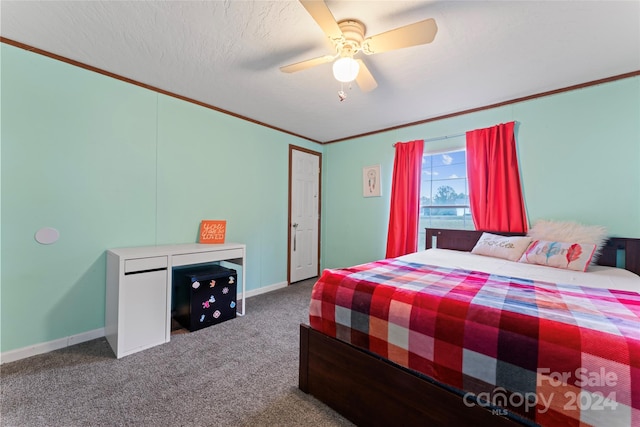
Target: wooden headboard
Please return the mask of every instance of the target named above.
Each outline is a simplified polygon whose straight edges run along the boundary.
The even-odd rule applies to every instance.
[[[636,274],[640,275],[640,239],[636,238],[632,238],[612,237],[607,241],[597,262],[600,265],[617,267],[618,251],[622,250],[624,261],[624,268]],[[426,228],[426,245],[425,249],[429,249],[433,247],[463,251],[471,251],[481,236],[484,231],[472,230],[457,230]],[[525,233],[509,233],[488,231],[492,233],[507,236],[521,236]],[[433,245],[434,237],[436,238],[436,246]]]

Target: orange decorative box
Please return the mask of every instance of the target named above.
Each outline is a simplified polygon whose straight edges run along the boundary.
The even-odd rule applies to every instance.
[[[226,227],[226,220],[202,220],[200,226],[199,243],[224,243],[225,239]]]

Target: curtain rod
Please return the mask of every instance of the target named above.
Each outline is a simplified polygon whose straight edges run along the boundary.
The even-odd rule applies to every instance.
[[[450,138],[454,138],[464,136],[466,135],[466,132],[464,133],[455,134],[443,136],[430,138],[428,139],[424,139],[424,143],[448,139]],[[395,143],[391,145],[393,146],[391,147],[395,147],[396,143]]]

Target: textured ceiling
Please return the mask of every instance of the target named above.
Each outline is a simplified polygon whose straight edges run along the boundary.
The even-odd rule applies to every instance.
[[[331,141],[640,70],[640,1],[326,1],[336,19],[357,18],[366,24],[368,36],[428,18],[435,18],[439,31],[431,44],[363,57],[379,85],[373,92],[364,93],[354,84],[343,103],[336,96],[341,84],[332,78],[330,63],[292,74],[279,72],[280,66],[332,53],[331,46],[313,19],[298,1],[4,1],[0,2],[0,32],[3,37],[149,85],[318,142]]]

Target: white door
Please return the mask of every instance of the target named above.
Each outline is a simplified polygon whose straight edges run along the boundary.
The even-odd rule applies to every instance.
[[[291,148],[291,164],[290,189],[291,193],[290,216],[290,239],[289,243],[290,263],[290,283],[313,277],[318,275],[319,212],[320,182],[320,153],[311,153]]]

